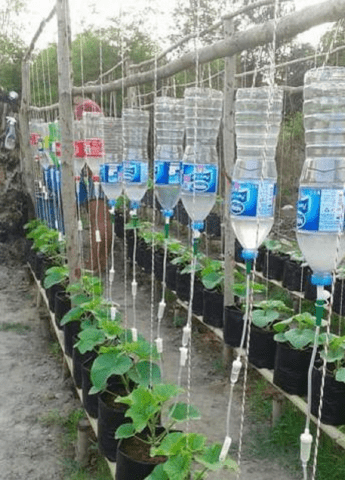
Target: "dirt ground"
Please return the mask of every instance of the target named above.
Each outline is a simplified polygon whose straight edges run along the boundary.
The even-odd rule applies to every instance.
[[[42,420],[50,412],[58,410],[65,414],[81,405],[74,395],[72,379],[64,378],[61,361],[52,352],[45,322],[40,311],[36,307],[36,288],[29,280],[26,267],[22,265],[9,268],[0,265],[0,303],[1,307],[0,330],[0,480],[68,480],[63,476],[62,453],[59,446],[59,427],[45,424]],[[206,434],[210,441],[223,442],[229,389],[228,381],[221,366],[221,345],[212,334],[196,323],[193,329],[190,380],[191,403],[199,407],[202,412],[202,419],[190,425],[191,430]],[[164,340],[164,380],[176,382],[179,362],[178,348],[181,344],[182,329],[175,324],[186,314],[183,309],[174,310],[172,304],[162,324],[162,336]],[[271,480],[276,477],[282,480],[294,480],[278,463],[254,458],[246,453],[246,442],[250,435],[251,422],[246,414],[240,480]],[[148,339],[156,337],[156,320],[151,324],[151,288],[149,276],[138,273],[137,327]],[[234,446],[233,457],[237,457],[242,388],[241,381],[236,390],[233,408],[232,434]],[[113,295],[117,302],[124,307],[123,260],[116,263],[116,280]],[[208,476],[210,480],[233,480],[237,476],[226,471]],[[129,291],[131,276],[128,278],[128,327],[132,326],[131,296]],[[187,368],[182,374],[182,384],[186,389],[188,385]],[[122,258],[121,245],[117,244],[117,257]],[[157,306],[159,299],[158,294],[155,300]],[[72,450],[70,456],[75,456]]]

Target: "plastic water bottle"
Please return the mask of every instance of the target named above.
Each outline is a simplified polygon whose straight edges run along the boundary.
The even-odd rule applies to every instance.
[[[155,101],[155,116],[156,138],[155,160],[154,164],[155,170],[155,189],[157,198],[161,205],[165,216],[172,216],[174,208],[178,201],[180,195],[181,179],[181,171],[183,151],[184,121],[184,100],[168,97],[158,97]]]
[[[221,119],[223,94],[217,90],[193,87],[185,90],[185,116],[186,138],[186,147],[183,158],[181,192],[181,197],[184,207],[192,221],[192,229],[201,230],[204,225],[204,221],[215,203],[218,183],[218,158],[216,144]]]
[[[123,186],[123,168],[122,159],[123,155],[122,138],[122,120],[118,118],[104,117],[103,120],[103,130],[104,146],[106,163],[100,165],[100,178],[103,191],[109,200],[116,200],[121,195]]]
[[[87,164],[92,172],[92,177],[94,182],[99,182],[99,167],[101,163],[103,163],[105,154],[104,150],[103,129],[103,115],[99,112],[83,112],[82,122],[84,129],[84,153]]]
[[[305,74],[304,95],[304,120],[306,147],[306,158],[300,179],[299,196],[297,207],[297,239],[302,252],[313,271],[312,283],[319,286],[331,284],[332,278],[331,273],[344,256],[345,250],[344,225],[345,148],[345,67],[324,67],[311,70]]]
[[[149,112],[143,111],[136,109],[123,109],[123,156],[124,160],[123,165],[123,177],[125,193],[131,202],[131,206],[134,210],[138,208],[147,188],[148,174],[148,155],[147,148],[149,124]]]
[[[230,203],[230,218],[236,236],[243,248],[242,256],[247,260],[255,258],[259,247],[270,231],[273,225],[277,178],[275,159],[275,154],[282,114],[283,94],[280,89],[269,87],[247,89],[243,88],[237,89],[235,107],[235,125],[237,149],[237,159],[234,167]]]

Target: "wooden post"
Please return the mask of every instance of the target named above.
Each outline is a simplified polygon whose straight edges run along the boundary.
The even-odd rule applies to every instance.
[[[90,435],[91,433],[91,427],[87,419],[81,419],[78,424],[78,430],[76,450],[76,460],[82,467],[86,467],[89,462],[89,454],[90,456],[89,450],[91,443]]]
[[[80,256],[78,246],[77,212],[76,207],[73,161],[74,156],[73,135],[72,85],[72,74],[70,49],[71,35],[69,19],[69,11],[68,0],[57,0],[56,6],[58,26],[58,63],[59,103],[61,134],[62,199],[64,220],[66,237],[66,250],[67,258],[70,274],[70,283],[74,283],[76,279],[80,277]]]
[[[22,91],[21,106],[19,114],[20,133],[21,164],[23,179],[26,189],[32,200],[32,207],[35,203],[34,176],[34,161],[31,149],[30,143],[29,120],[30,89],[30,67],[28,61],[23,61],[22,66]],[[34,211],[29,211],[30,216],[34,216]]]
[[[234,304],[233,286],[234,280],[234,236],[230,221],[229,204],[229,198],[231,186],[230,179],[235,158],[234,127],[234,94],[235,82],[236,56],[225,58],[224,102],[223,131],[224,169],[225,186],[224,219],[224,241],[225,267],[224,290],[224,307]],[[224,37],[227,41],[234,34],[234,25],[232,19],[224,19]],[[224,366],[227,367],[232,360],[233,353],[231,348],[224,343],[223,350],[223,358]]]

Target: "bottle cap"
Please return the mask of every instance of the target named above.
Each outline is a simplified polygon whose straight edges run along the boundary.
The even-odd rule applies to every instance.
[[[164,209],[162,210],[164,217],[169,217],[169,218],[173,216],[174,212],[172,209]]]
[[[320,286],[324,286],[331,285],[332,283],[332,277],[330,273],[313,273],[311,277],[311,281],[312,285]]]
[[[251,260],[256,258],[258,254],[259,253],[255,250],[244,250],[243,249],[242,254],[243,259],[247,260]]]
[[[194,230],[196,230],[201,231],[204,227],[204,222],[202,221],[198,221],[196,222],[192,222],[191,228]]]
[[[139,209],[140,205],[140,202],[135,201],[131,201],[130,203],[130,207],[132,210],[136,210]]]

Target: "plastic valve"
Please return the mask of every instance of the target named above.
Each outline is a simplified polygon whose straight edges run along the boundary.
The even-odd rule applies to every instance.
[[[132,337],[132,342],[136,342],[138,339],[138,333],[136,328],[134,326],[132,329],[131,327]]]
[[[132,296],[135,297],[136,297],[137,293],[137,285],[138,285],[136,281],[137,280],[133,280],[131,285],[132,287]]]
[[[304,433],[301,434],[300,439],[300,458],[302,462],[302,463],[306,464],[309,460],[310,459],[311,447],[313,439],[312,435],[310,434],[309,429],[305,429]]]
[[[183,328],[183,332],[182,343],[183,347],[187,347],[190,338],[191,332],[191,327],[187,325]]]
[[[179,348],[180,352],[180,366],[185,367],[187,359],[188,353],[188,349],[185,347],[181,347]]]
[[[109,282],[111,285],[114,281],[115,270],[112,267],[109,271]]]
[[[159,304],[158,313],[158,318],[160,321],[163,317],[166,305],[165,301],[163,300],[165,299],[162,299]]]
[[[235,384],[238,380],[239,375],[242,365],[242,363],[240,359],[238,357],[237,359],[233,361],[232,367],[230,380],[231,384]]]
[[[163,353],[163,339],[159,337],[155,339],[155,340],[157,351],[160,355],[161,354]]]
[[[232,438],[231,437],[227,435],[225,438],[221,451],[219,457],[219,461],[222,462],[224,461],[226,457],[231,446],[232,440]]]
[[[83,229],[83,227],[82,220],[78,220],[78,231],[82,231]]]
[[[101,235],[99,230],[96,230],[95,233],[95,238],[97,243],[100,243],[101,241]]]
[[[64,237],[63,236],[62,232],[60,231],[59,230],[58,238],[59,242],[62,242]]]
[[[114,321],[116,317],[117,309],[115,306],[111,306],[110,311],[111,316],[111,320],[113,320]]]

